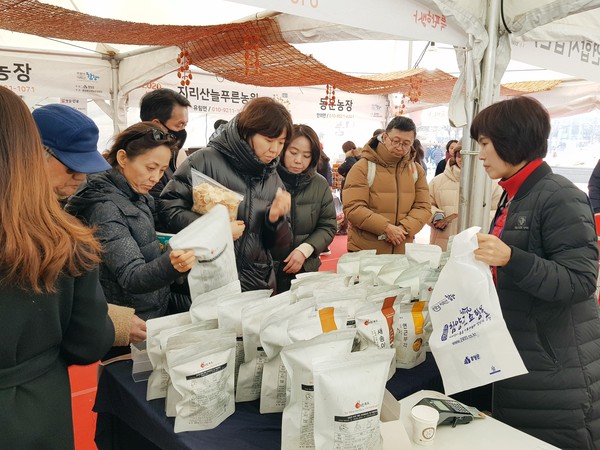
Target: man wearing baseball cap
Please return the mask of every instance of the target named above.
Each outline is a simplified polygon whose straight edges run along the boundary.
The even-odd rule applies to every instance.
[[[50,179],[55,193],[61,198],[66,198],[74,194],[79,186],[85,179],[86,174],[101,172],[111,168],[98,151],[97,146],[99,131],[94,122],[84,114],[73,108],[60,104],[49,104],[34,110],[32,114],[37,126],[47,154]]]
[[[34,110],[32,114],[38,128],[47,156],[47,165],[53,190],[59,199],[63,200],[74,194],[81,183],[85,180],[86,174],[96,173],[111,169],[111,167],[97,150],[99,131],[94,122],[84,114],[68,106],[60,104],[49,104]],[[145,322],[134,314],[136,310],[127,307],[109,304],[109,315],[115,327],[115,346],[124,346],[132,342],[142,342],[146,337],[146,327]]]

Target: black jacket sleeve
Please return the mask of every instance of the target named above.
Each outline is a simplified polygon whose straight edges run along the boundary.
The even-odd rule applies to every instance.
[[[200,215],[192,211],[193,201],[193,197],[191,171],[190,159],[188,157],[175,172],[172,178],[165,187],[162,192],[156,206],[159,219],[167,231],[171,233],[176,233],[180,231],[197,219]]]

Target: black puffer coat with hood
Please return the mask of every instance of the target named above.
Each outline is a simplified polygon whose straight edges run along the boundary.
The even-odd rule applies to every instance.
[[[245,232],[234,244],[238,274],[243,291],[275,288],[275,275],[270,250],[276,243],[276,231],[281,243],[289,245],[291,238],[288,220],[282,218],[272,225],[268,219],[271,202],[275,198],[278,188],[285,188],[276,170],[279,157],[267,164],[260,161],[250,146],[237,132],[237,117],[226,124],[222,132],[209,142],[209,146],[195,152],[182,163],[161,194],[159,202],[159,216],[171,233],[176,233],[198,218],[199,214],[191,211],[193,204],[193,195],[192,168],[210,177],[226,187],[245,196],[239,206],[237,218],[245,222]]]

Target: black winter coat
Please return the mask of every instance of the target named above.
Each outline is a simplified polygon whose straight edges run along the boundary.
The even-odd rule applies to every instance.
[[[115,304],[134,308],[137,316],[145,320],[166,315],[170,294],[170,284],[182,275],[174,269],[169,258],[170,250],[163,254],[156,236],[153,215],[154,202],[150,195],[141,195],[134,192],[118,169],[113,169],[106,172],[90,175],[76,194],[70,197],[66,210],[91,225],[97,227],[96,236],[103,245],[102,262],[100,266],[100,280],[108,302]]]
[[[191,168],[195,169],[217,181],[226,187],[245,196],[239,206],[237,218],[245,222],[245,232],[234,244],[238,274],[243,291],[263,289],[275,289],[275,276],[270,249],[275,245],[276,233],[280,227],[288,230],[283,243],[292,241],[287,219],[281,219],[273,225],[268,220],[269,210],[278,188],[285,188],[276,171],[278,158],[267,164],[260,161],[248,143],[241,138],[237,130],[237,117],[225,124],[221,133],[210,141],[210,146],[195,152],[186,159],[176,171],[173,178],[162,192],[159,203],[159,214],[163,223],[167,225],[169,231],[176,233],[198,218],[199,214],[191,211],[193,205]]]
[[[297,174],[292,173],[280,164],[277,169],[280,176],[292,198],[291,221],[293,240],[288,247],[278,248],[272,252],[277,270],[277,288],[279,293],[289,289],[292,280],[295,276],[286,273],[282,270],[285,265],[284,260],[293,250],[303,243],[310,244],[314,249],[312,255],[305,260],[301,272],[309,272],[318,271],[321,264],[319,254],[327,248],[332,241],[337,227],[335,208],[331,191],[327,182],[313,167],[305,173]]]
[[[600,213],[600,159],[596,165],[591,175],[588,183],[588,187],[589,197],[593,207],[594,213]]]
[[[90,364],[101,358],[111,346],[114,340],[114,328],[107,314],[107,305],[98,283],[98,271],[94,270],[75,278],[63,276],[58,279],[56,293],[36,294],[0,283],[0,409],[0,449],[74,449],[71,407],[71,393],[67,366],[74,364]]]
[[[549,166],[544,162],[524,182],[510,204],[501,238],[513,251],[507,266],[497,268],[497,288],[502,311],[508,328],[529,373],[494,384],[493,415],[499,420],[563,449],[600,449],[600,323],[598,301],[595,296],[598,261],[597,237],[589,201],[584,193],[563,177],[553,174]]]

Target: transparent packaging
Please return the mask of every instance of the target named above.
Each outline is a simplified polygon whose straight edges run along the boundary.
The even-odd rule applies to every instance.
[[[193,204],[192,211],[202,214],[208,213],[215,205],[220,204],[224,205],[228,210],[230,221],[237,220],[238,206],[244,198],[244,196],[222,185],[208,176],[192,168],[193,198]]]

